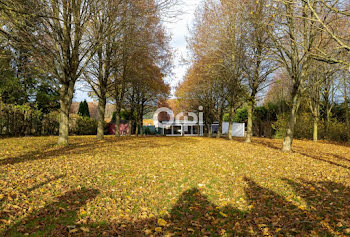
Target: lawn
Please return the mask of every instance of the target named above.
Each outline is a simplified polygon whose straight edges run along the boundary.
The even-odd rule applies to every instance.
[[[69,147],[60,147],[55,145],[56,137],[45,137],[0,139],[0,235],[13,236],[27,235],[42,236],[55,236],[70,235],[74,236],[147,235],[164,236],[182,235],[203,236],[260,235],[270,236],[279,235],[302,235],[343,236],[350,235],[350,146],[344,144],[316,143],[309,141],[294,141],[294,153],[287,154],[280,151],[282,140],[254,139],[252,144],[247,144],[238,139],[233,141],[223,139],[193,138],[186,137],[172,138],[167,137],[121,138],[108,137],[105,141],[97,142],[94,137],[71,137]]]

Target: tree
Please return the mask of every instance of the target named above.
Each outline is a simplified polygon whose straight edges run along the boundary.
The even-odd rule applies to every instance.
[[[272,15],[273,21],[269,24],[268,31],[274,46],[272,50],[278,63],[285,69],[292,83],[292,88],[289,102],[290,106],[289,117],[285,137],[284,135],[282,150],[288,152],[292,150],[292,146],[295,126],[297,118],[297,113],[300,105],[301,95],[304,89],[304,82],[308,76],[308,72],[311,61],[310,53],[313,48],[318,31],[318,29],[316,25],[305,19],[308,17],[312,17],[312,12],[307,7],[305,2],[297,0],[291,1],[286,1],[275,2],[272,7],[275,9]]]
[[[317,22],[324,33],[325,32],[333,41],[333,45],[332,50],[325,50],[321,48],[316,48],[312,55],[318,60],[333,64],[340,64],[349,68],[350,66],[350,59],[349,55],[350,49],[350,36],[348,32],[350,25],[349,26],[350,13],[349,9],[350,5],[347,1],[339,1],[331,2],[324,0],[316,0],[312,1],[308,0],[305,0],[305,4],[312,14],[307,20],[311,22]]]
[[[85,99],[84,101],[80,103],[78,113],[78,115],[85,117],[90,117],[89,107],[87,102]]]
[[[118,39],[120,36],[120,28],[121,23],[118,18],[120,14],[120,8],[121,4],[119,0],[110,0],[106,1],[95,1],[91,6],[93,14],[92,13],[91,25],[87,28],[91,31],[89,37],[91,41],[96,42],[97,46],[96,53],[91,59],[84,76],[85,79],[89,84],[94,94],[98,99],[98,116],[97,137],[98,141],[104,139],[105,109],[107,102],[107,95],[109,87],[111,83],[111,78],[113,71],[113,62],[117,63],[115,59],[116,58]]]
[[[74,92],[75,83],[84,71],[96,49],[96,41],[92,42],[86,40],[87,27],[91,18],[91,0],[60,0],[54,1],[46,0],[42,1],[34,0],[24,2],[19,0],[9,0],[5,8],[0,8],[8,21],[9,29],[15,29],[19,33],[14,37],[8,32],[2,29],[2,34],[15,43],[29,49],[30,54],[42,71],[49,73],[59,82],[60,106],[59,133],[58,144],[63,145],[68,145],[69,109],[71,105]],[[33,28],[33,33],[28,33],[27,27]],[[32,24],[35,20],[38,24]]]
[[[326,104],[325,108],[326,112],[326,135],[328,132],[328,125],[330,117],[330,113],[333,105],[329,103],[329,94],[333,88],[330,88],[333,80],[334,80],[334,75],[338,68],[324,63],[323,62],[313,61],[311,66],[309,75],[305,83],[306,83],[305,97],[306,97],[309,108],[313,118],[313,141],[318,141],[318,128],[320,117],[322,100],[322,93]]]
[[[270,50],[271,44],[271,39],[268,33],[267,27],[271,21],[271,11],[269,7],[270,1],[266,0],[262,0],[258,1],[248,1],[243,3],[242,6],[244,12],[243,16],[246,23],[246,34],[243,36],[246,42],[246,53],[244,62],[242,66],[246,76],[246,83],[249,89],[249,95],[247,100],[248,116],[247,129],[246,142],[251,142],[251,138],[253,135],[253,117],[256,100],[257,95],[268,86],[270,85],[270,75],[276,70],[278,65],[271,60],[271,54]]]
[[[164,6],[160,6],[161,2],[152,2],[152,4],[142,4],[142,1],[131,5],[122,5],[120,40],[118,44],[119,53],[115,57],[114,65],[112,94],[116,105],[116,127],[119,128],[120,118],[120,113],[122,109],[128,110],[130,115],[129,120],[129,127],[132,128],[136,123],[136,134],[140,133],[138,129],[142,127],[143,116],[148,106],[156,107],[159,97],[169,93],[169,88],[164,82],[164,78],[169,69],[171,56],[169,48],[169,38],[166,34],[159,16],[161,10]],[[116,136],[120,135],[117,128]],[[131,129],[128,134],[131,135]]]

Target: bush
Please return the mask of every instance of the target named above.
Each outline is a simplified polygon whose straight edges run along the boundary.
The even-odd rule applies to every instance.
[[[237,109],[237,110],[234,116],[234,122],[239,123],[246,123],[248,118],[248,112],[247,107],[242,107],[244,108]]]
[[[94,119],[89,117],[83,116],[79,116],[75,118],[75,121],[72,121],[71,125],[72,127],[71,131],[75,134],[78,135],[96,135],[97,133],[97,121]]]
[[[286,128],[288,119],[288,114],[284,113],[277,115],[277,121],[272,124],[272,128],[273,128],[275,132],[274,137],[277,138],[283,138],[286,132]]]
[[[334,141],[339,141],[346,142],[350,140],[349,135],[346,129],[346,125],[336,120],[334,120],[329,123],[329,127],[328,134],[325,133],[324,121],[320,120],[318,124],[318,137],[322,139],[326,139]],[[298,115],[296,124],[295,129],[294,137],[296,138],[309,139],[313,139],[313,119],[310,113],[305,112]],[[283,138],[285,134],[288,120],[288,114],[284,113],[277,116],[278,120],[271,125],[275,131],[274,138]]]
[[[331,121],[329,125],[329,129],[328,134],[326,134],[329,140],[346,142],[350,141],[350,138],[345,124],[337,121]]]
[[[0,101],[0,135],[7,136],[30,136],[37,135],[35,136],[48,135],[54,135],[58,134],[58,112],[52,112],[48,114],[43,113],[39,110],[35,104],[30,104],[18,105],[6,104]]]

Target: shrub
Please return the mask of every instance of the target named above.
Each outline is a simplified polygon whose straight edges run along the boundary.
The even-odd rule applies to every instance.
[[[329,130],[327,135],[326,133],[326,135],[329,140],[346,142],[350,141],[350,138],[345,124],[334,120],[329,123]]]
[[[56,135],[58,132],[58,112],[52,112],[48,114],[43,113],[39,110],[35,104],[28,104],[20,105],[6,104],[0,101],[0,135],[9,136],[14,136],[51,135]]]
[[[73,133],[77,135],[96,135],[97,133],[97,121],[94,119],[89,117],[83,116],[78,116],[75,121],[75,125],[74,122],[71,124]]]
[[[234,116],[234,122],[240,123],[244,123],[247,122],[248,116],[248,112],[247,107],[242,107],[244,108],[237,109],[237,110]]]
[[[312,139],[313,135],[313,124],[312,115],[309,113],[302,113],[297,116],[297,122],[295,126],[294,137],[297,138],[301,138]],[[277,121],[272,124],[272,128],[276,131],[274,137],[277,138],[282,138],[285,136],[287,124],[288,124],[289,115],[287,113],[284,113],[277,115]],[[320,132],[322,127],[320,122],[318,132]]]
[[[350,140],[349,135],[346,129],[346,125],[336,120],[330,121],[329,125],[328,134],[325,133],[324,121],[320,120],[318,124],[318,137],[320,138],[336,141],[346,142]],[[296,138],[313,139],[313,119],[310,113],[305,112],[298,115],[296,124],[295,129],[294,137]],[[288,120],[288,114],[284,113],[277,116],[278,120],[271,125],[275,131],[274,138],[283,138],[285,134]]]
[[[275,130],[275,134],[274,137],[277,138],[283,138],[286,132],[286,128],[288,119],[288,114],[284,113],[277,115],[277,121],[272,124],[272,128]]]

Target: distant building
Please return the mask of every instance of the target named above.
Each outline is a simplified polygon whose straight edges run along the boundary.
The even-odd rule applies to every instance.
[[[95,102],[88,102],[90,117],[96,119],[98,119],[98,102],[94,101]],[[105,120],[106,122],[110,122],[112,120],[113,114],[115,110],[115,105],[111,104],[107,104],[106,107],[105,116]],[[73,102],[70,108],[70,114],[77,114],[79,109],[80,102]]]

